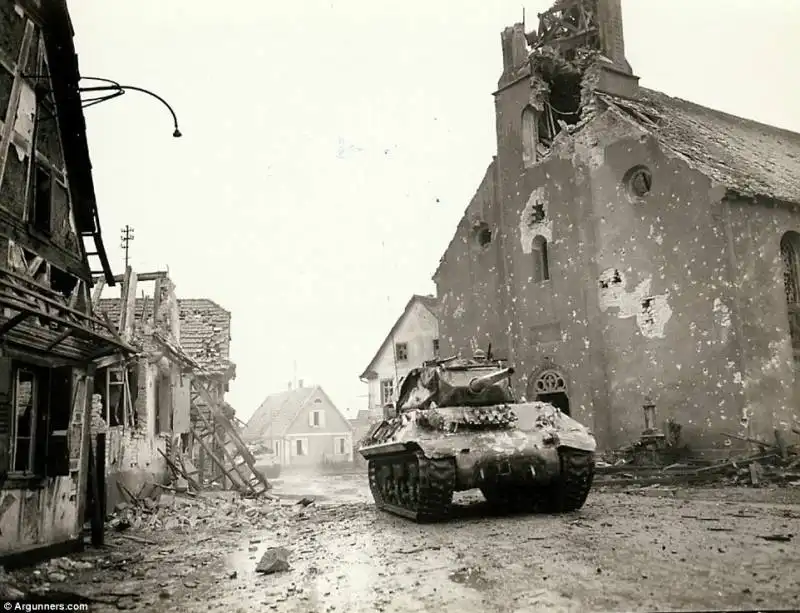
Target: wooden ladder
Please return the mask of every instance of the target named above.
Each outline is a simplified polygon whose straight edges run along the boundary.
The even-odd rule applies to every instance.
[[[265,495],[271,486],[266,478],[255,466],[255,459],[245,445],[237,430],[223,412],[219,404],[214,401],[205,383],[194,379],[192,383],[192,404],[198,416],[197,420],[192,420],[192,429],[195,438],[210,459],[233,484],[235,488],[245,493],[257,496]],[[209,418],[203,413],[206,406],[210,413]],[[221,451],[222,457],[215,453],[215,448]],[[205,403],[205,408],[199,404],[198,399]]]

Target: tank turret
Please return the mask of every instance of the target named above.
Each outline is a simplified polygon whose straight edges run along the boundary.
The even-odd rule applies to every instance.
[[[498,362],[490,362],[483,359],[461,359],[450,358],[440,361],[428,362],[420,368],[411,370],[401,384],[398,396],[397,405],[398,412],[435,407],[465,406],[486,406],[514,402],[514,397],[509,384],[509,378],[514,372],[513,367],[504,367]]]

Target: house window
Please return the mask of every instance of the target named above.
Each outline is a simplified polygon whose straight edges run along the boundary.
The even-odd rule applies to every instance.
[[[438,357],[439,353],[439,339],[433,339],[433,350],[434,356]]]
[[[787,310],[790,338],[793,350],[795,364],[800,366],[800,234],[793,232],[787,232],[781,240],[780,247],[783,266],[784,289],[787,306]]]
[[[78,279],[72,275],[57,268],[51,265],[50,268],[50,285],[52,289],[59,292],[66,298],[70,298],[78,283]]]
[[[134,410],[134,400],[133,396],[136,392],[136,366],[130,368],[116,367],[110,367],[106,370],[105,377],[96,377],[95,393],[99,393],[103,396],[106,412],[105,418],[108,426],[136,426],[138,422],[138,416]]]
[[[395,346],[395,351],[396,361],[400,362],[408,360],[408,348],[407,343],[397,343]]]
[[[381,381],[381,405],[385,405],[390,403],[393,401],[394,393],[394,383],[393,379],[385,379]]]
[[[336,453],[340,455],[346,455],[346,440],[344,437],[336,438]]]
[[[31,223],[37,230],[47,233],[51,233],[52,199],[52,176],[49,169],[37,164],[35,169],[34,180],[33,207],[31,218]]]
[[[312,413],[312,426],[317,427],[321,426],[320,425],[320,413],[319,411],[315,411],[313,412]]]
[[[37,401],[40,393],[39,384],[35,373],[26,369],[17,369],[14,383],[13,402],[15,419],[13,423],[14,433],[12,440],[12,471],[26,473],[33,472],[34,439],[37,420]]]
[[[0,433],[9,433],[8,439],[0,436],[0,473],[9,472],[39,477],[68,475],[70,467],[68,439],[67,435],[70,420],[72,396],[72,368],[49,369],[13,361],[8,358],[0,358]]]
[[[303,456],[306,455],[306,451],[304,443],[305,442],[301,439],[297,439],[295,442],[295,455],[299,456]]]
[[[542,282],[550,279],[548,252],[548,242],[543,236],[539,235],[533,239],[532,247],[533,267],[533,273],[532,277],[534,282]]]

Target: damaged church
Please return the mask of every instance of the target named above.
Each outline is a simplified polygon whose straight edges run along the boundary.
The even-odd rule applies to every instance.
[[[642,87],[626,58],[620,0],[563,0],[541,15],[535,33],[519,23],[501,33],[503,69],[495,94],[497,150],[433,276],[441,302],[440,341],[443,356],[492,345],[495,354],[512,362],[521,376],[516,385],[525,398],[549,401],[593,428],[604,449],[636,440],[643,430],[643,406],[656,407],[658,424],[679,423],[684,441],[696,452],[710,454],[733,443],[726,433],[772,440],[775,432],[797,423],[800,398],[800,176],[800,135],[714,110]]]

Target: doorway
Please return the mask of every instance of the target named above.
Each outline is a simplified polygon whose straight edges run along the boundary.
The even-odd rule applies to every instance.
[[[536,400],[553,405],[566,415],[570,416],[570,406],[569,399],[566,393],[562,392],[557,392],[553,393],[549,393],[539,394],[536,396]]]

